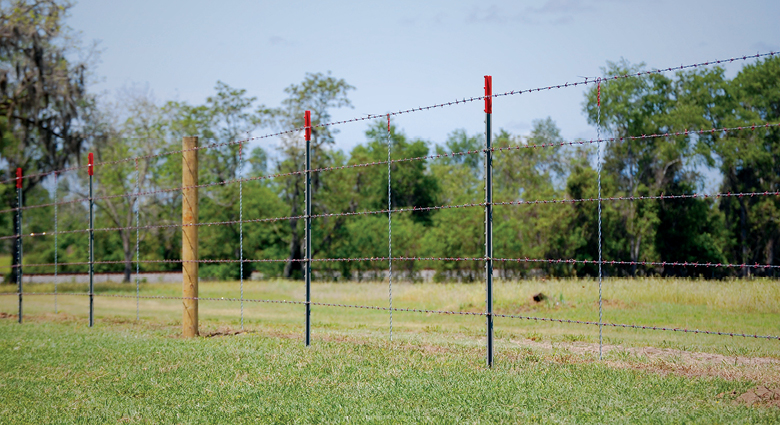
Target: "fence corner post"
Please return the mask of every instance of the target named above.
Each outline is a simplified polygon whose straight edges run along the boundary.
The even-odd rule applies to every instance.
[[[198,336],[198,228],[198,170],[198,136],[191,136],[182,138],[182,274],[183,278],[182,295],[183,310],[182,331],[182,337],[193,337]]]

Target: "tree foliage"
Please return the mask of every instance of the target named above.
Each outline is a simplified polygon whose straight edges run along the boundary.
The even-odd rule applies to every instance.
[[[354,87],[328,73],[316,73],[286,88],[287,97],[276,107],[265,106],[247,92],[219,81],[202,104],[173,101],[158,104],[143,92],[124,100],[122,113],[91,109],[84,139],[70,158],[90,148],[106,166],[96,168],[97,227],[122,229],[96,233],[97,258],[121,263],[98,265],[97,271],[121,270],[129,280],[135,249],[134,208],[139,208],[142,225],[164,225],[140,230],[141,259],[174,260],[179,258],[181,193],[171,189],[181,185],[181,158],[160,153],[179,149],[182,136],[199,135],[202,139],[200,154],[201,221],[225,223],[201,227],[201,259],[232,259],[283,260],[244,264],[244,278],[254,271],[270,276],[300,278],[303,253],[303,112],[312,110],[313,225],[314,258],[364,258],[360,261],[315,262],[314,267],[319,278],[377,278],[388,265],[374,259],[388,256],[388,201],[396,209],[456,205],[465,207],[396,212],[392,216],[393,257],[447,257],[445,261],[399,261],[393,268],[411,279],[419,269],[435,269],[437,280],[479,281],[484,273],[483,262],[457,259],[484,257],[484,209],[479,204],[484,203],[484,136],[456,129],[440,141],[430,142],[409,136],[393,122],[380,119],[368,123],[364,141],[346,153],[336,147],[337,131],[329,123],[333,109],[352,106],[348,96]],[[620,276],[664,275],[697,276],[703,269],[683,266],[648,266],[644,262],[780,263],[780,202],[773,196],[659,199],[641,198],[698,193],[705,189],[727,193],[780,191],[780,132],[775,127],[744,131],[690,133],[656,137],[646,135],[780,123],[780,60],[774,57],[745,67],[731,80],[718,68],[601,81],[601,105],[595,87],[586,93],[582,110],[591,124],[597,125],[610,142],[567,146],[552,118],[535,120],[528,135],[497,129],[494,136],[494,253],[496,258],[545,260],[574,259],[580,263],[508,261],[494,264],[498,274],[508,279],[541,276],[596,276],[599,242],[597,158],[602,157],[601,192],[601,201],[602,259],[632,262],[633,266],[604,265],[604,274]],[[87,242],[85,233],[67,233],[58,239],[59,261],[85,261]],[[85,203],[74,202],[60,208],[59,230],[85,229]],[[85,196],[84,172],[58,181],[57,197],[73,199]],[[201,268],[203,278],[238,279],[241,268],[237,263],[208,263]],[[276,149],[240,141],[260,127],[283,131]],[[51,231],[51,210],[41,209],[26,213],[25,232]],[[53,262],[52,242],[30,237],[30,262]],[[7,152],[16,153],[25,130],[8,118],[3,121]],[[603,68],[604,76],[641,72],[645,65],[619,61]],[[50,202],[53,186],[46,184],[27,188],[29,203]],[[706,278],[774,273],[770,270],[733,270],[708,268]],[[243,223],[243,252],[239,243],[239,217],[252,220],[279,217],[283,219]],[[427,157],[390,164],[392,191],[388,200],[388,148],[393,160]],[[177,269],[175,262],[144,264],[142,269]],[[242,186],[243,198],[239,198],[239,177],[251,177]],[[115,161],[140,154],[139,163]],[[65,266],[60,271],[83,271],[84,266]],[[65,155],[63,142],[58,142],[55,155]],[[135,197],[136,188],[156,194]],[[41,172],[55,164],[43,162]],[[10,222],[0,222],[11,233]]]

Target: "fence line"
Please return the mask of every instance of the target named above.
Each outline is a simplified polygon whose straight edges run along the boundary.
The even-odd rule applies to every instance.
[[[571,204],[589,202],[615,201],[656,200],[698,199],[716,199],[734,197],[780,196],[780,191],[765,191],[761,192],[692,193],[688,194],[621,196],[588,198],[504,201],[492,202],[488,204],[483,202],[422,207],[417,207],[348,212],[313,214],[307,217],[314,218],[319,218],[384,214],[388,213],[417,212],[478,207],[484,207],[488,205],[500,206],[554,204]],[[210,226],[283,221],[305,219],[308,215],[297,215],[265,218],[232,220],[215,222],[202,222],[191,224],[182,224],[176,223],[168,224],[101,228],[32,233],[23,233],[21,237],[36,237],[80,233],[88,233],[92,231],[104,232],[126,230],[173,228],[196,226]],[[18,239],[19,235],[0,236],[0,240]]]
[[[674,267],[715,268],[739,268],[762,269],[780,269],[780,265],[739,263],[709,263],[668,261],[641,261],[601,260],[604,265],[625,265]],[[374,262],[397,261],[485,261],[486,257],[367,257],[345,258],[312,258],[311,262]],[[226,263],[273,263],[306,262],[306,259],[202,259],[196,260],[164,259],[162,260],[142,260],[130,263],[147,264],[164,264],[197,263],[211,264]],[[504,262],[562,264],[598,264],[598,260],[507,258],[492,257],[491,261]],[[89,265],[90,262],[79,262],[24,264],[24,267],[39,267]],[[125,260],[105,260],[103,261],[95,261],[91,264],[127,264]],[[3,266],[7,268],[14,268],[19,266]]]
[[[637,136],[629,136],[575,141],[517,145],[501,147],[490,147],[489,152],[500,152],[527,149],[573,146],[580,146],[613,142],[627,140],[636,140],[682,136],[724,133],[752,130],[752,131],[780,127],[780,123],[767,123],[759,125],[715,128],[696,130],[673,131],[661,133]],[[187,189],[204,188],[254,181],[299,175],[304,175],[307,170],[296,171],[244,178],[230,179],[216,182],[187,186],[160,189],[131,193],[100,196],[95,196],[93,200],[99,200],[146,196],[182,191]],[[405,158],[383,161],[377,161],[339,166],[314,168],[307,171],[313,172],[320,172],[342,170],[405,162],[417,161],[484,153],[489,150],[486,149],[464,151]],[[0,210],[0,213],[13,212],[19,210],[27,210],[53,206],[85,202],[89,201],[89,198],[80,198],[71,200]]]
[[[95,264],[130,264],[134,261],[94,261],[94,231],[136,230],[136,320],[140,317],[139,299],[162,299],[241,302],[241,329],[244,324],[243,310],[244,302],[299,304],[305,305],[305,344],[310,346],[311,306],[321,306],[381,310],[390,312],[390,337],[392,341],[392,315],[394,311],[482,316],[486,318],[488,367],[493,365],[493,317],[594,325],[599,326],[599,356],[601,360],[603,343],[602,330],[604,326],[758,338],[778,340],[778,336],[758,335],[627,324],[607,323],[603,321],[602,297],[603,265],[629,265],[687,267],[776,269],[780,267],[769,264],[742,264],[628,261],[604,260],[602,256],[602,201],[683,199],[758,196],[779,196],[780,191],[730,193],[603,197],[601,193],[601,145],[618,141],[751,131],[779,127],[780,123],[684,131],[601,139],[601,85],[616,80],[772,56],[777,53],[771,52],[627,74],[595,78],[591,80],[492,94],[492,77],[485,75],[485,95],[388,113],[312,125],[308,110],[303,127],[245,139],[96,163],[91,152],[88,165],[22,176],[19,168],[16,179],[4,180],[0,184],[16,181],[18,192],[18,207],[0,211],[17,213],[19,235],[1,236],[0,240],[17,239],[19,262],[7,268],[17,268],[18,290],[14,295],[19,296],[19,322],[22,320],[22,295],[55,295],[62,295],[85,295],[90,297],[89,322],[93,325],[94,297],[133,298],[129,295],[95,294],[93,278]],[[598,260],[506,258],[494,258],[492,242],[493,207],[498,206],[578,203],[576,202],[598,202]],[[493,261],[559,264],[598,264],[599,316],[597,322],[500,314],[493,313]],[[245,178],[240,170],[237,179],[140,192],[138,161],[205,149],[238,145],[240,169],[243,162],[243,147],[246,142],[296,133],[304,131],[306,145],[304,170]],[[572,87],[597,84],[597,139],[587,141],[574,141],[498,147],[492,146],[492,100],[498,97]],[[492,198],[492,153],[522,149],[572,146],[597,144],[598,194],[597,198],[530,200],[495,202]],[[485,263],[486,309],[485,313],[454,311],[396,308],[392,304],[392,261],[475,261]],[[423,207],[392,208],[391,164],[396,163],[484,153],[485,175],[485,202]],[[485,257],[392,257],[392,213],[418,212],[481,206],[485,212]],[[398,159],[391,159],[390,117],[482,100],[485,104],[485,145],[483,149]],[[140,296],[139,276],[140,263],[240,263],[240,298]],[[387,164],[388,192],[388,208],[381,210],[311,214],[311,173],[373,166]],[[389,266],[388,307],[324,303],[311,300],[312,262],[351,262],[355,261],[387,261]],[[186,190],[228,185],[239,183],[239,220],[197,223],[139,225],[139,197]],[[239,224],[239,259],[157,260],[140,260],[140,229],[172,228]],[[388,257],[312,259],[311,219],[316,218],[382,214],[388,215]],[[310,161],[310,135],[312,129],[387,117],[387,139],[388,147],[387,160],[312,169]],[[296,175],[304,176],[306,207],[304,215],[248,219],[243,219],[243,182]],[[243,254],[243,223],[271,222],[305,219],[305,259],[244,259]],[[305,271],[306,301],[244,299],[243,264],[264,262],[303,262]],[[55,192],[55,203],[23,207],[21,186],[24,178],[43,177],[54,174],[56,183],[58,173],[82,169],[87,167],[89,174],[89,198],[58,202]],[[89,261],[64,263],[56,261],[52,264],[22,264],[22,238],[53,235],[73,233],[89,233]],[[41,267],[54,265],[56,274],[59,266],[88,264],[90,277],[89,292],[84,294],[58,292],[55,283],[55,293],[31,293],[23,291],[22,267]],[[135,193],[109,195],[98,197],[93,196],[92,178],[94,166],[114,165],[134,161],[136,174]],[[133,197],[137,226],[94,229],[93,207],[96,200]],[[57,206],[89,201],[89,229],[60,231],[57,227]],[[22,210],[55,206],[55,232],[22,233]]]
[[[588,325],[600,325],[608,327],[677,332],[723,336],[775,340],[780,340],[780,336],[717,331],[697,329],[661,327],[649,325],[626,324],[594,321],[585,321],[570,319],[560,319],[544,317],[493,313],[493,317],[528,320],[533,321],[551,322]],[[394,308],[377,306],[344,304],[317,302],[310,302],[311,305],[330,307],[351,308],[374,310],[407,312],[431,314],[475,316],[486,316],[487,313],[477,312],[438,310],[407,308]],[[240,302],[306,305],[306,301],[234,298],[159,296],[145,296],[141,295],[140,299],[186,300]],[[126,298],[137,298],[131,295],[96,293],[95,297]],[[22,295],[31,296],[51,296],[55,293],[41,292],[26,292]],[[89,296],[89,293],[62,293],[58,295],[79,296]],[[0,293],[0,295],[17,295],[17,293]]]
[[[673,67],[661,68],[645,71],[604,77],[588,78],[581,82],[557,84],[529,89],[514,90],[489,95],[457,99],[453,102],[444,102],[424,107],[413,108],[380,114],[371,114],[361,117],[327,123],[315,124],[309,128],[320,128],[380,118],[387,116],[394,116],[471,102],[483,100],[487,97],[494,98],[572,87],[576,87],[580,85],[596,84],[600,81],[608,81],[683,70],[702,67],[776,56],[778,52],[770,51],[770,52],[739,56],[726,59],[720,59]],[[192,150],[208,149],[226,146],[232,146],[252,141],[305,131],[305,126],[288,130],[248,138],[243,140],[210,144],[205,146],[192,148]],[[184,153],[184,149],[131,157],[113,161],[99,162],[95,166],[112,165],[139,159],[148,159],[175,154]],[[55,172],[63,172],[87,168],[86,164],[58,170],[22,176],[28,178],[47,176]],[[0,181],[0,185],[15,182],[15,177]]]

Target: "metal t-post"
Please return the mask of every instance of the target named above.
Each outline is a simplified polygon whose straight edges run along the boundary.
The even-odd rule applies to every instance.
[[[88,156],[89,192],[89,327],[93,327],[94,323],[94,210],[93,187],[93,176],[94,170],[93,153],[89,153]]]
[[[312,255],[311,232],[311,200],[312,196],[311,189],[311,147],[310,143],[311,135],[311,115],[308,109],[305,113],[305,180],[305,247],[305,284],[306,288],[305,315],[305,345],[310,347],[311,329],[311,261]]]
[[[493,264],[492,211],[492,149],[491,142],[492,90],[492,76],[485,76],[485,135],[485,248],[486,297],[487,354],[487,366],[492,368],[494,356],[493,308]]]
[[[57,194],[58,186],[58,174],[55,170],[54,175],[54,306],[55,314],[59,313],[58,312],[57,300],[58,290],[57,286],[58,282],[58,214],[57,216],[58,208],[58,198]]]
[[[16,176],[17,200],[17,219],[18,233],[17,237],[18,257],[17,271],[18,287],[18,323],[22,324],[23,288],[23,269],[22,265],[23,259],[22,228],[22,204],[23,200],[22,187],[22,168],[17,168]]]

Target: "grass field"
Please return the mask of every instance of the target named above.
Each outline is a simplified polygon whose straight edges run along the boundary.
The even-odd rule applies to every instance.
[[[140,322],[135,322],[135,299],[103,297],[109,294],[135,295],[135,285],[97,285],[95,329],[86,327],[87,298],[63,295],[58,296],[59,315],[54,315],[52,296],[25,296],[25,323],[19,326],[11,315],[0,321],[0,387],[0,419],[3,423],[80,422],[176,423],[273,422],[506,422],[635,423],[639,422],[768,423],[780,422],[780,408],[734,404],[736,397],[760,385],[780,387],[780,341],[605,327],[605,360],[598,361],[598,327],[500,318],[496,320],[496,364],[492,371],[484,367],[484,317],[394,312],[394,342],[388,342],[388,311],[313,306],[313,347],[302,347],[303,305],[245,303],[245,332],[240,332],[238,302],[201,301],[201,334],[213,336],[187,340],[179,339],[180,300],[140,300]],[[780,283],[769,280],[718,282],[691,280],[614,280],[604,281],[604,321],[774,335],[780,334]],[[585,280],[497,282],[495,304],[498,313],[597,321],[597,283]],[[403,284],[393,285],[394,307],[470,311],[483,310],[484,290],[480,284]],[[379,283],[347,284],[317,283],[312,286],[314,301],[387,306],[387,285]],[[301,282],[245,282],[245,298],[300,300],[304,292]],[[238,282],[201,283],[201,297],[238,297]],[[142,284],[141,295],[180,295],[178,285]],[[16,296],[1,296],[0,312],[16,313]],[[25,292],[50,292],[53,285],[27,285]],[[84,285],[58,285],[58,291],[84,292]],[[542,291],[549,299],[536,304],[530,297]],[[16,288],[5,284],[0,290],[12,293]]]

